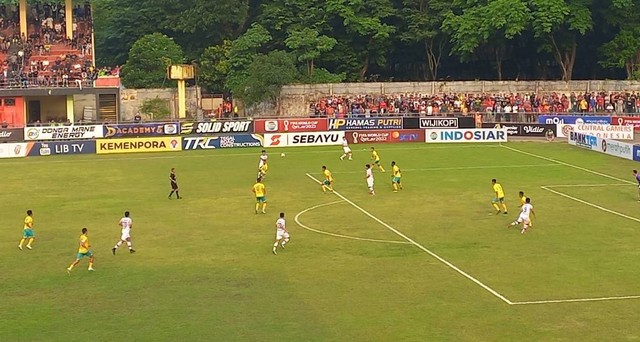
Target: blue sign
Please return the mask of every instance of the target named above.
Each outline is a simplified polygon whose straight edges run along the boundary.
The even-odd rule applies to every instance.
[[[640,146],[635,146],[634,144],[633,149],[633,160],[636,161],[640,161]]]
[[[611,124],[611,116],[580,116],[558,115],[540,115],[539,118],[539,123],[542,124]]]
[[[59,142],[36,142],[28,154],[30,156],[45,156],[67,154],[96,154],[96,141],[61,141]]]
[[[242,134],[238,135],[216,136],[209,137],[197,136],[188,136],[182,138],[182,146],[183,150],[200,150],[224,148],[260,147],[263,146],[263,136],[258,134]]]
[[[593,149],[598,147],[598,137],[576,132],[571,131],[569,135],[569,139],[568,143],[573,145],[587,149]],[[602,149],[606,151],[606,147]]]

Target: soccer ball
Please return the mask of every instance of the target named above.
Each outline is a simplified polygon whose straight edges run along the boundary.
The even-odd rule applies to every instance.
[[[284,157],[286,156],[285,153],[280,153],[282,154],[279,156]]]

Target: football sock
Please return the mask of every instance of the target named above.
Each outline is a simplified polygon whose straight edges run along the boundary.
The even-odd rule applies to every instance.
[[[383,172],[385,172],[385,170],[380,164],[379,169]]]
[[[114,247],[115,248],[117,249],[118,248],[122,245],[122,241],[118,241]]]
[[[93,268],[93,262],[89,262],[89,264],[88,268]]]
[[[132,250],[132,242],[128,241],[127,240],[127,245],[129,250]]]
[[[322,185],[322,188],[323,192],[326,192],[326,186],[324,185]]]
[[[289,239],[285,239],[281,244],[283,246],[288,243]]]
[[[507,208],[506,204],[503,203],[502,205],[504,213],[505,212],[509,211],[507,209]]]
[[[68,270],[72,270],[74,268],[75,264],[76,263],[72,263],[68,268]]]
[[[260,205],[259,203],[256,203],[255,207],[255,211],[258,212]]]
[[[26,240],[25,238],[22,238],[19,244],[19,247],[23,247],[22,246]]]
[[[171,197],[173,195],[174,191],[171,191],[168,197]]]
[[[345,156],[346,158],[346,154],[343,154],[340,158],[340,159],[344,159]]]
[[[494,203],[492,204],[494,208],[498,211],[500,211],[500,206],[499,208],[498,204]]]
[[[273,245],[274,250],[277,248],[279,241],[276,241]]]
[[[27,247],[30,247],[34,241],[34,238],[30,238],[27,244]]]
[[[181,198],[178,191],[175,192],[178,199]]]
[[[267,204],[268,203],[264,203],[262,209],[263,214],[266,210]]]
[[[392,184],[393,186],[394,191],[397,191],[398,189],[398,185],[395,183]]]

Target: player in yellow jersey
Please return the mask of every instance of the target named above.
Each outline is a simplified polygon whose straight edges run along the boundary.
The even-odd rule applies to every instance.
[[[519,192],[520,206],[518,207],[522,208],[526,203],[526,200],[527,198],[524,193],[525,192],[521,191]],[[532,221],[530,218],[530,221],[528,225],[530,227],[532,227]]]
[[[256,183],[252,186],[252,191],[255,195],[256,199],[255,209],[255,213],[258,214],[261,204],[262,206],[262,214],[266,214],[267,201],[266,198],[266,190],[265,186],[262,182],[262,178],[257,178]]]
[[[399,189],[403,189],[401,183],[401,172],[400,168],[396,165],[395,161],[391,161],[392,171],[392,181],[393,191],[397,193]]]
[[[18,247],[21,250],[23,250],[23,245],[25,241],[28,241],[26,247],[31,250],[32,248],[31,246],[35,239],[35,236],[33,230],[34,220],[33,222],[32,210],[27,210],[27,215],[24,220],[23,237],[20,241]]]
[[[268,171],[268,165],[266,161],[260,163],[258,173],[258,178],[264,178],[266,175]]]
[[[90,249],[91,245],[90,246],[88,235],[87,237],[88,228],[82,228],[82,234],[79,238],[79,245],[76,260],[67,268],[67,272],[70,274],[71,270],[78,264],[83,257],[89,257],[89,262],[88,271],[95,271],[93,267],[94,261],[94,257],[93,253]]]
[[[492,202],[493,207],[497,210],[496,214],[500,214],[501,210],[500,205],[502,206],[503,211],[505,215],[508,214],[507,209],[507,207],[505,201],[505,195],[502,187],[499,183],[498,184],[496,179],[492,179],[492,187],[495,194],[495,196]]]
[[[322,183],[322,188],[323,192],[324,192],[328,191],[326,190],[333,191],[332,185],[334,180],[332,176],[332,172],[328,170],[326,166],[322,166],[323,174],[325,178],[325,179]]]
[[[376,165],[379,169],[380,171],[385,172],[385,170],[382,166],[380,162],[380,158],[377,152],[374,147],[371,147],[371,159],[374,165]]]

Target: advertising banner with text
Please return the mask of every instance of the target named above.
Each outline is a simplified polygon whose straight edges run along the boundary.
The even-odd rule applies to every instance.
[[[425,141],[428,143],[468,143],[507,142],[508,136],[506,128],[500,129],[435,129],[425,130]]]
[[[289,133],[284,133],[264,134],[264,147],[286,147],[307,146],[342,145],[342,140],[345,135],[345,131],[338,131],[334,132],[323,132]]]
[[[131,124],[104,125],[104,138],[117,137],[137,137],[154,136],[175,135],[179,134],[179,123],[135,123]]]
[[[88,141],[77,141],[45,142],[38,142],[33,144],[28,153],[29,156],[44,156],[70,154],[96,154],[96,141],[92,140]]]
[[[231,148],[256,147],[261,147],[263,144],[263,136],[256,134],[237,134],[239,135],[217,136],[208,137],[204,136],[196,136],[182,137],[182,150],[204,150],[208,149]]]
[[[228,133],[232,134],[239,133],[254,133],[253,122],[254,121],[242,119],[243,120],[224,120],[204,122],[196,122],[180,123],[180,135],[208,135],[224,133]]]
[[[616,125],[621,126],[631,125],[634,127],[635,131],[640,131],[640,117],[612,117],[611,122],[612,125]]]
[[[613,156],[630,160],[636,160],[636,148],[633,144],[609,139],[603,139],[592,135],[575,132],[570,132],[568,138],[568,144],[606,154]]]
[[[540,115],[537,123],[546,124],[586,124],[611,124],[611,116],[582,116],[560,115]]]
[[[357,130],[384,130],[403,129],[403,118],[343,118],[341,119],[329,119],[328,124],[328,130],[335,130],[352,131]]]
[[[438,129],[476,128],[473,117],[405,117],[403,120],[403,129]]]
[[[490,123],[483,123],[482,128],[506,129],[508,136],[529,137],[547,137],[551,134],[556,137],[556,130],[557,126],[552,124],[542,124],[532,123],[528,124],[518,123],[504,123],[500,124]]]
[[[62,140],[85,139],[101,138],[104,136],[103,125],[72,125],[70,126],[58,126],[36,127],[25,127],[24,132],[25,140]]]
[[[96,142],[97,146],[96,149],[97,154],[130,153],[153,152],[163,152],[180,151],[182,147],[181,137],[155,137],[151,138],[140,138],[118,139],[101,139]]]
[[[255,120],[254,128],[256,133],[287,132],[309,132],[328,131],[328,119],[324,118],[303,118],[297,119],[291,118],[293,119],[285,119],[263,120],[264,119]]]
[[[424,142],[424,130],[395,130],[387,131],[374,130],[370,131],[349,131],[345,133],[347,141],[351,144],[361,144],[384,143],[422,142]]]
[[[0,142],[20,142],[24,140],[24,129],[22,128],[0,128]]]

